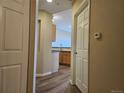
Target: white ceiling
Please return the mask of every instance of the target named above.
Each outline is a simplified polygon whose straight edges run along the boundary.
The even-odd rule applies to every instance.
[[[72,0],[53,0],[53,2],[51,3],[49,3],[45,0],[39,0],[39,9],[43,9],[49,12],[54,14],[55,13],[66,10],[72,8]]]
[[[72,11],[73,10],[69,9],[61,12],[59,12],[55,14],[53,14],[53,18],[55,25],[56,23],[57,28],[62,30],[65,31],[71,32],[71,27],[72,29],[71,25],[72,21]]]

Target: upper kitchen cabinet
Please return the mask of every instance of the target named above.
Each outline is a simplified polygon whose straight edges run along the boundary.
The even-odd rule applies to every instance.
[[[56,25],[54,24],[52,24],[52,42],[55,42],[56,40]]]

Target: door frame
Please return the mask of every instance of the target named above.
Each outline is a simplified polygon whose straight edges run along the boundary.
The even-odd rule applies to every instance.
[[[27,77],[28,75],[27,80],[27,93],[35,93],[35,89],[36,87],[35,88],[36,83],[35,85],[36,77],[36,71],[37,57],[37,52],[38,42],[37,44],[38,40],[37,41],[38,37],[37,39],[38,35],[38,31],[37,28],[38,22],[37,24],[38,16],[38,4],[39,0],[30,0],[30,17],[29,21],[30,19],[29,28],[30,29],[29,36],[29,45],[28,52],[29,50],[28,65],[28,71],[27,75],[28,73]]]
[[[89,69],[90,59],[90,10],[91,12],[90,0],[84,0],[80,5],[76,11],[74,15],[73,30],[72,35],[73,39],[72,43],[73,41],[72,48],[72,52],[73,50],[72,55],[72,72],[71,83],[72,85],[76,85],[76,53],[75,55],[76,49],[76,45],[77,41],[76,43],[77,37],[77,18],[78,16],[85,8],[86,7],[88,6],[89,8],[89,39],[88,44],[89,42],[88,47],[88,61],[89,65],[88,63],[88,69]],[[89,72],[90,70],[88,70],[88,92],[89,90],[89,76],[90,76]]]
[[[35,83],[36,77],[35,79],[36,71],[37,53],[37,46],[39,46],[35,43],[38,42],[36,38],[37,38],[38,34],[37,27],[38,23],[37,25],[38,9],[38,1],[40,0],[30,0],[30,25],[29,23],[30,27],[29,40],[29,51],[28,70],[27,85],[27,93],[35,93]],[[75,53],[76,51],[76,34],[77,30],[76,32],[77,28],[77,17],[82,10],[88,5],[89,7],[89,15],[90,15],[90,0],[84,0],[80,5],[75,14],[74,15],[74,22],[72,36],[73,37],[72,40],[72,52],[71,57],[72,55],[71,59],[72,57],[71,66],[72,71],[71,76],[72,76],[71,81],[70,81],[72,85],[75,85],[76,84],[75,80],[76,82],[76,71],[75,67],[76,57]],[[89,47],[88,51],[89,50],[88,54],[89,58],[88,59],[90,58],[90,33],[89,36]],[[90,22],[89,23],[89,34],[90,32]],[[90,20],[90,16],[89,16],[89,20]],[[90,64],[90,60],[88,60],[89,62]]]

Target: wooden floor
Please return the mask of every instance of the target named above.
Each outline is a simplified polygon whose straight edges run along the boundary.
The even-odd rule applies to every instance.
[[[69,83],[70,73],[70,68],[66,66],[60,66],[60,68],[59,72],[53,74],[48,76],[37,78],[36,87],[36,93],[81,93],[75,86],[71,86]]]

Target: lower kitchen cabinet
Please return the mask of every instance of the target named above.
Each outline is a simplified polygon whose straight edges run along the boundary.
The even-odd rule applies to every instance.
[[[66,65],[70,66],[71,62],[71,52],[69,51],[60,51],[59,58],[59,63],[62,65]]]

